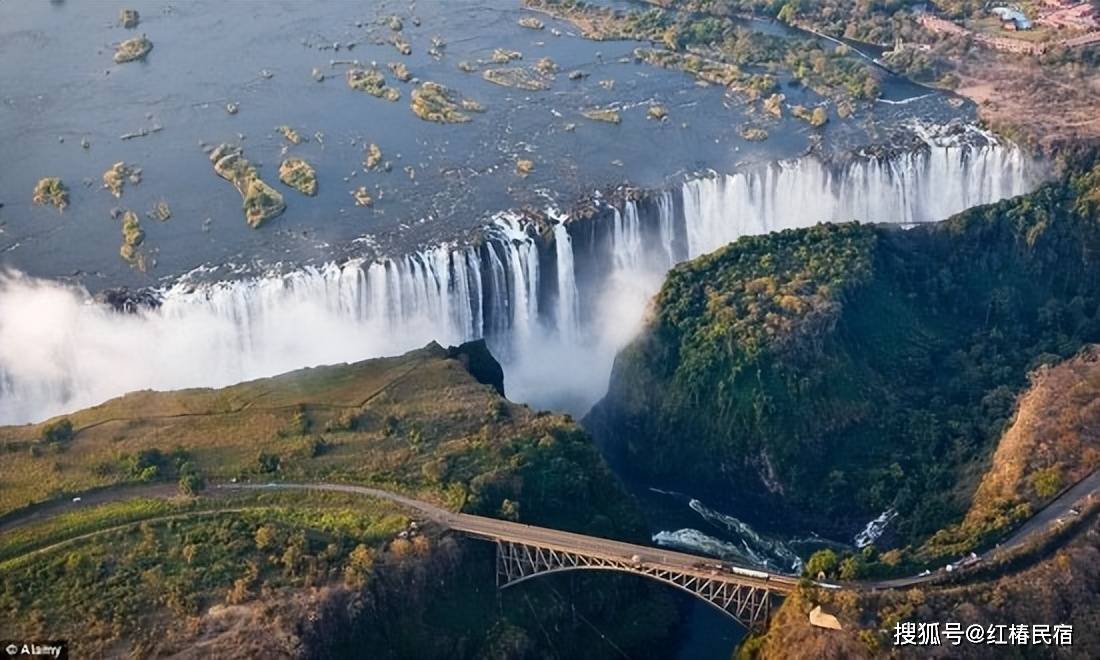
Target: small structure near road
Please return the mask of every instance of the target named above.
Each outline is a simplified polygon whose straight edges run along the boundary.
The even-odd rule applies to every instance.
[[[1016,9],[1005,7],[994,7],[989,11],[999,17],[1002,22],[1002,28],[1010,31],[1027,30],[1031,30],[1033,27],[1031,20],[1022,12]]]
[[[823,611],[820,605],[816,605],[809,613],[809,623],[815,627],[834,630],[844,630],[836,616]]]

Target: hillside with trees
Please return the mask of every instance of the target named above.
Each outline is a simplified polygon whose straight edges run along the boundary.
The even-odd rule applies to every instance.
[[[590,439],[572,420],[511,403],[502,396],[502,369],[479,341],[448,350],[434,344],[404,356],[309,369],[220,389],[135,393],[42,424],[0,428],[0,618],[6,634],[70,638],[77,657],[168,655],[188,649],[216,649],[224,657],[322,657],[347,652],[374,658],[535,657],[614,657],[623,649],[639,653],[669,643],[678,620],[675,603],[658,586],[612,575],[552,576],[497,595],[492,545],[451,536],[392,503],[334,493],[231,491],[221,485],[291,481],[370,485],[456,510],[633,540],[645,539],[640,512],[598,455]],[[552,641],[542,631],[557,630]]]
[[[844,534],[890,507],[899,513],[894,530],[900,543],[916,543],[961,519],[970,506],[980,478],[1034,369],[1072,357],[1087,343],[1100,340],[1099,169],[1049,183],[1030,195],[969,211],[944,222],[905,230],[890,226],[828,225],[745,239],[674,269],[656,299],[647,329],[617,359],[609,392],[585,422],[629,470],[653,482],[723,492],[737,482],[738,492],[783,508],[797,521]]]

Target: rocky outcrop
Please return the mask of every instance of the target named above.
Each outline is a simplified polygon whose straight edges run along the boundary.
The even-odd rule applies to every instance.
[[[458,360],[477,381],[493,387],[501,396],[505,396],[504,383],[504,373],[502,367],[489,350],[484,339],[479,339],[456,346],[449,347],[446,352],[448,358]]]
[[[116,63],[124,63],[144,59],[146,55],[150,52],[153,46],[152,42],[143,35],[142,36],[129,39],[120,43],[113,58]]]

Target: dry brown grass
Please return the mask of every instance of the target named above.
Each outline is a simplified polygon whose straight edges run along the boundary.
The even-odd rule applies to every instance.
[[[962,80],[957,92],[978,104],[980,117],[990,125],[1043,147],[1071,143],[1076,140],[1100,140],[1100,114],[1096,110],[1100,89],[1100,71],[1066,65],[1060,68],[1040,66],[1036,59],[984,52],[978,58],[963,60],[957,72]]]
[[[997,501],[1027,502],[1033,509],[1038,509],[1054,496],[1050,493],[1037,492],[1032,478],[1045,469],[1059,475],[1063,488],[1100,469],[1100,347],[1092,346],[1073,358],[1055,366],[1042,368],[1032,374],[1030,387],[1020,398],[1015,419],[1003,436],[993,456],[991,466],[984,476],[975,494],[973,504],[963,524],[976,524],[984,519]]]

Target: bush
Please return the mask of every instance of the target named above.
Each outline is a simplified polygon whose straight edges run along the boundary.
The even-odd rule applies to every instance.
[[[48,443],[63,443],[72,440],[74,433],[73,426],[71,421],[68,417],[46,424],[43,429],[41,440]]]
[[[1059,466],[1052,466],[1033,473],[1030,478],[1031,484],[1037,496],[1044,499],[1052,497],[1060,491],[1063,486],[1063,478]]]
[[[810,557],[805,566],[805,574],[811,577],[815,578],[820,575],[828,576],[834,574],[839,564],[839,559],[836,553],[831,549],[824,549],[816,552]]]
[[[258,455],[257,462],[261,473],[272,473],[277,472],[280,468],[280,458],[278,455],[266,453],[261,451]]]
[[[180,493],[189,496],[193,496],[205,489],[205,480],[197,471],[190,471],[181,475],[178,484]]]

